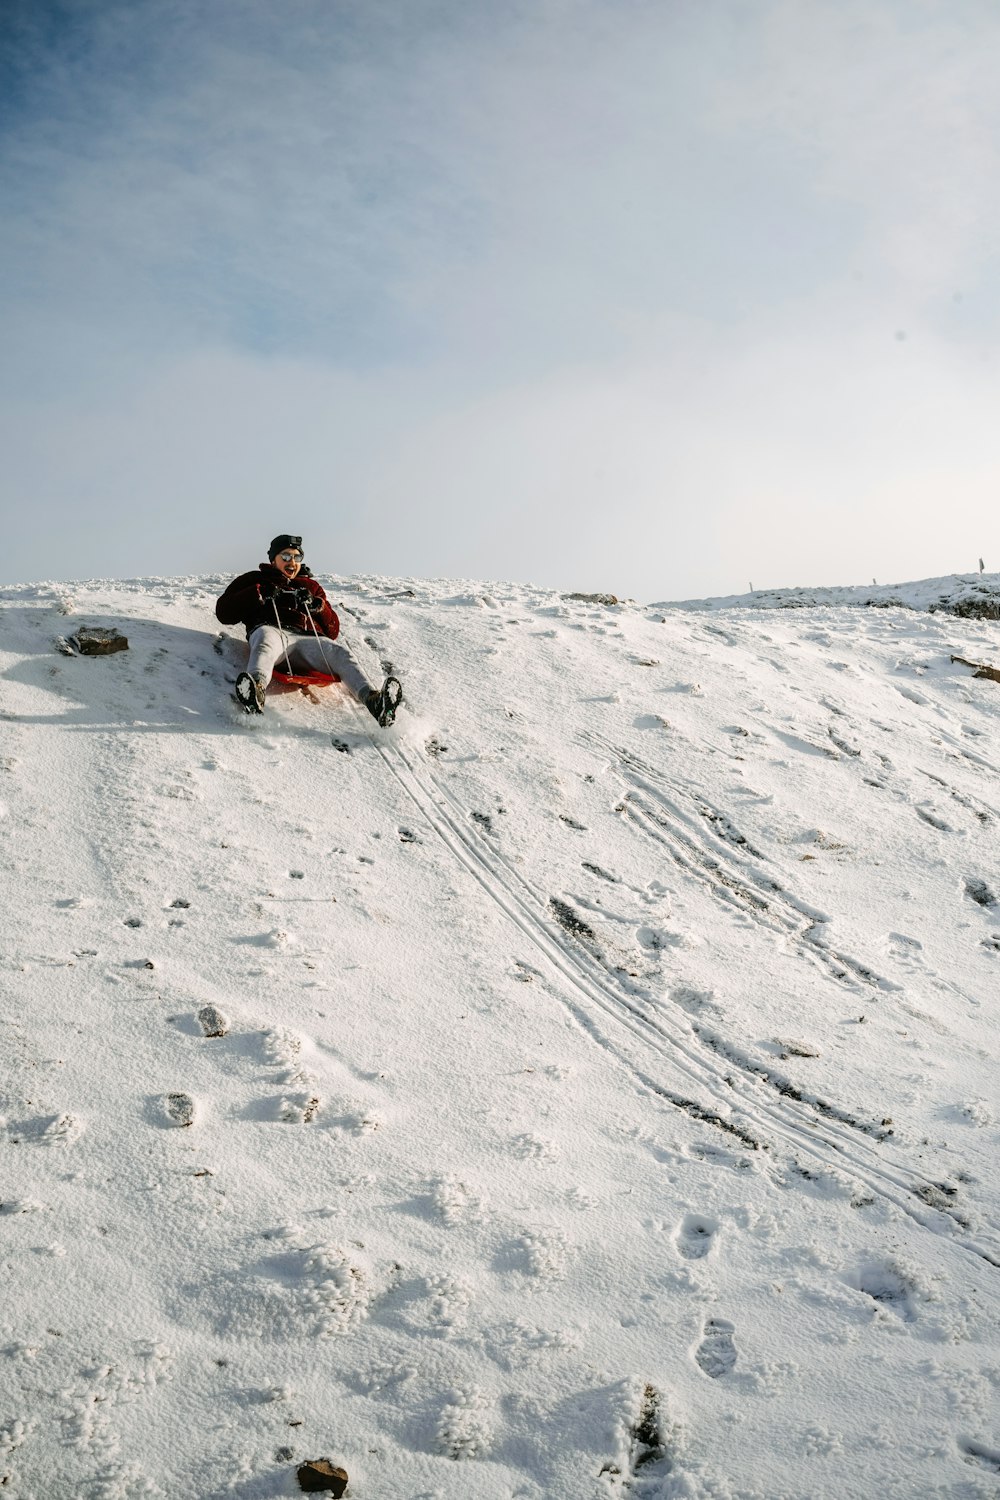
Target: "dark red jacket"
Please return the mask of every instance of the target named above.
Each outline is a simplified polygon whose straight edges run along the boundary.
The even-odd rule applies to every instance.
[[[339,620],[319,583],[310,575],[299,574],[290,582],[279,569],[268,563],[260,563],[258,571],[246,573],[234,579],[216,602],[216,615],[221,624],[244,624],[248,636],[261,624],[280,625],[285,630],[307,636],[312,636],[311,619],[320,635],[335,640],[339,633]],[[321,601],[321,608],[310,613],[275,597],[283,591],[303,589]],[[278,618],[274,612],[277,604]]]

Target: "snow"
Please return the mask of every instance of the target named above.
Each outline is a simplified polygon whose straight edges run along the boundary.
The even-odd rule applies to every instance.
[[[701,600],[690,600],[674,607],[704,611],[736,608],[783,609],[824,606],[847,606],[877,608],[903,607],[907,609],[951,612],[961,616],[970,613],[1000,619],[1000,574],[947,575],[947,576],[895,585],[849,586],[809,588],[788,588],[756,590],[746,594]]]
[[[323,1456],[346,1468],[357,1500],[613,1500],[614,1495],[713,1500],[996,1496],[1000,1476],[1000,1243],[998,1041],[1000,986],[1000,688],[950,657],[1000,664],[997,623],[931,609],[999,584],[993,576],[902,585],[866,609],[868,591],[793,591],[679,605],[598,605],[515,584],[369,578],[325,580],[374,676],[390,658],[408,699],[393,730],[381,731],[338,689],[274,692],[260,721],[238,713],[228,696],[246,646],[213,620],[221,577],[8,586],[0,591],[0,843],[7,877],[0,921],[0,1479],[5,1497],[266,1496],[297,1494],[296,1464]],[[56,642],[82,624],[119,627],[131,649],[102,659],[60,655]]]

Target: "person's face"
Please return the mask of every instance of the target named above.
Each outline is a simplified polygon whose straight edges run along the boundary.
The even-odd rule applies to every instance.
[[[290,581],[297,575],[302,565],[303,553],[297,549],[292,548],[283,550],[274,558],[274,564]]]

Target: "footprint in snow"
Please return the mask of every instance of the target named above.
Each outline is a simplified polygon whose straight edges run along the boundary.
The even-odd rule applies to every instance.
[[[998,906],[997,897],[985,881],[978,877],[971,876],[964,879],[964,894],[983,909],[990,909]]]
[[[192,1097],[184,1093],[177,1092],[166,1095],[163,1099],[163,1111],[168,1124],[175,1127],[188,1127],[194,1124],[196,1112],[195,1102]]]
[[[916,1314],[912,1299],[916,1289],[912,1278],[892,1260],[883,1262],[873,1261],[863,1264],[851,1281],[861,1292],[881,1307],[889,1310],[906,1322],[916,1321]]]
[[[695,1352],[695,1359],[706,1376],[715,1379],[727,1374],[735,1366],[737,1353],[733,1337],[735,1330],[732,1323],[724,1319],[708,1319],[705,1324],[702,1341]]]
[[[975,1464],[984,1468],[989,1471],[1000,1474],[1000,1449],[982,1443],[970,1438],[962,1438],[958,1440],[958,1445],[966,1463]]]
[[[14,1145],[24,1142],[48,1147],[74,1145],[84,1132],[83,1122],[69,1113],[61,1113],[50,1116],[42,1116],[17,1122],[11,1122],[8,1126],[9,1138]]]
[[[207,1005],[199,1010],[197,1018],[201,1026],[205,1038],[215,1038],[225,1036],[230,1029],[230,1023],[227,1017],[214,1005]]]
[[[296,1124],[309,1124],[314,1121],[321,1107],[321,1101],[317,1095],[306,1093],[297,1093],[284,1096],[276,1103],[276,1118],[283,1123]]]
[[[506,1253],[512,1265],[525,1276],[551,1282],[558,1281],[565,1277],[569,1253],[569,1247],[565,1236],[560,1231],[547,1231],[527,1230],[506,1248]]]
[[[455,1227],[467,1223],[482,1224],[486,1219],[486,1207],[484,1198],[450,1173],[442,1177],[434,1179],[427,1184],[426,1200],[447,1227]]]
[[[513,1155],[522,1160],[551,1162],[558,1159],[560,1151],[556,1141],[528,1133],[524,1133],[512,1139],[510,1146]]]
[[[683,1220],[676,1233],[675,1242],[679,1254],[687,1259],[700,1259],[708,1255],[719,1228],[717,1221],[705,1216],[690,1213]]]
[[[887,937],[887,952],[903,969],[913,972],[918,972],[927,968],[923,958],[923,944],[917,939],[899,932],[890,932]]]
[[[943,832],[954,832],[951,827],[938,813],[933,804],[925,803],[916,805],[914,809],[919,818],[934,829]]]

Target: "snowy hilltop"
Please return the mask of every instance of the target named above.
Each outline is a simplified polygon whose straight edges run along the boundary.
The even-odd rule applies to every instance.
[[[294,1496],[306,1459],[343,1466],[356,1500],[914,1500],[994,1500],[1000,1480],[1000,859],[1000,685],[968,663],[1000,667],[1000,625],[940,603],[1000,596],[996,576],[852,592],[802,590],[680,605],[612,604],[520,586],[320,577],[371,674],[397,669],[407,694],[394,729],[382,730],[340,689],[273,689],[261,718],[244,717],[230,698],[247,646],[212,613],[223,577],[0,588],[0,837],[6,881],[0,924],[0,1488],[10,1500]],[[84,626],[119,629],[129,649],[87,658],[66,643]]]
[[[758,590],[741,595],[685,601],[672,607],[705,611],[736,608],[783,609],[837,605],[874,608],[902,608],[950,613],[967,618],[1000,619],[1000,575],[953,575],[890,586],[880,585],[807,588],[781,588]]]

